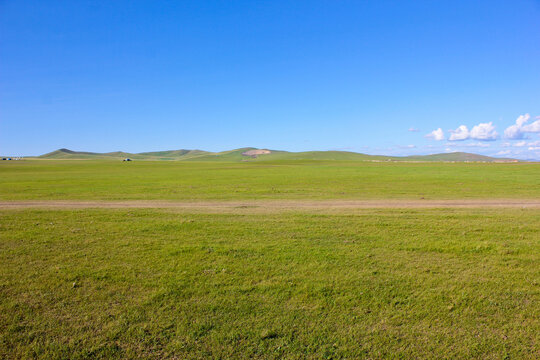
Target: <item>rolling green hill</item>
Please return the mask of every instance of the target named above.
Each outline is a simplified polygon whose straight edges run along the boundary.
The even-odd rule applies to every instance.
[[[39,158],[50,159],[103,159],[112,158],[110,159],[119,158],[124,158],[133,156],[133,154],[122,152],[121,151],[105,153],[85,152],[74,151],[67,149],[63,148],[52,152],[39,156]]]
[[[103,159],[120,160],[126,158],[138,160],[160,160],[193,161],[226,161],[230,162],[249,161],[292,160],[315,160],[338,161],[480,161],[484,162],[503,161],[514,161],[513,159],[503,158],[495,158],[476,154],[460,152],[398,157],[394,156],[372,155],[343,151],[320,151],[292,152],[272,150],[270,154],[265,154],[254,157],[242,155],[247,151],[257,149],[252,147],[247,147],[221,152],[209,152],[201,150],[185,150],[187,149],[136,153],[128,153],[119,151],[106,153],[84,152],[74,151],[64,148],[39,156],[42,159]]]
[[[198,157],[206,155],[211,153],[205,151],[199,150],[190,150],[182,149],[180,150],[173,150],[153,152],[145,152],[131,155],[131,158],[138,159],[166,160],[177,160],[181,159],[184,160]]]
[[[60,149],[40,156],[37,158],[50,159],[72,159],[76,160],[85,159],[113,159],[118,160],[126,158],[145,160],[185,160],[194,157],[203,156],[211,153],[199,150],[173,150],[153,152],[133,153],[122,152],[120,151],[105,153],[83,152],[68,150],[70,149]]]

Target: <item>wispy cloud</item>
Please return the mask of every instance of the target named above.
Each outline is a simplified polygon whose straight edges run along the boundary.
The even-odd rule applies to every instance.
[[[488,144],[484,142],[477,142],[475,143],[447,143],[446,146],[451,147],[470,148],[478,147],[485,148],[490,147],[490,144]]]
[[[417,128],[412,127],[407,130],[410,132],[417,132],[421,131]]]
[[[330,148],[329,151],[353,151],[356,149],[353,147],[341,147],[337,148]]]

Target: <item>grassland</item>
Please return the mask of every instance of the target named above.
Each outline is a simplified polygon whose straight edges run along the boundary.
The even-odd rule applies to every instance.
[[[0,209],[0,358],[80,359],[93,358],[265,359],[422,358],[537,359],[540,355],[540,209],[499,208],[391,209],[263,207],[271,201],[434,199],[540,199],[540,164],[422,163],[383,163],[340,161],[195,162],[136,161],[131,163],[87,160],[26,160],[0,163],[0,197],[1,201],[127,200],[194,201],[237,204],[259,201],[259,207],[227,206],[215,211],[209,208],[129,209]]]
[[[507,164],[485,163],[384,163],[337,161],[274,161],[237,163],[219,162],[187,162],[137,161],[126,163],[113,161],[47,160],[27,160],[0,163],[0,200],[45,200],[49,199],[96,200],[219,200],[324,199],[417,199],[540,198],[540,163],[517,163]]]
[[[540,354],[540,227],[539,210],[365,210],[339,214],[315,214],[291,212],[284,214],[203,214],[141,209],[137,210],[21,211],[0,211],[0,357],[5,358],[319,358],[537,358]]]

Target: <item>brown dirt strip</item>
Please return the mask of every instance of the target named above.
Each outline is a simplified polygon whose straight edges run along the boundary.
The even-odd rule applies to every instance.
[[[15,201],[0,201],[0,209],[24,209],[28,208],[49,209],[65,209],[116,208],[162,208],[192,210],[200,210],[218,212],[234,210],[260,211],[303,210],[328,210],[351,209],[400,208],[414,209],[429,208],[527,208],[540,209],[540,199],[454,199],[452,200],[321,200],[317,201],[303,200],[276,200],[256,201],[252,200],[240,201],[207,201],[187,202],[147,200],[123,201],[97,201],[57,200]]]

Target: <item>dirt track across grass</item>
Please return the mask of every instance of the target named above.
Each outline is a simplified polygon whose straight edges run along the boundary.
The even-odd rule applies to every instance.
[[[305,200],[227,201],[208,201],[188,202],[147,200],[143,201],[67,201],[53,200],[29,201],[0,201],[0,209],[22,209],[26,208],[57,209],[118,208],[163,208],[220,212],[243,209],[249,211],[269,211],[273,212],[285,210],[329,210],[352,209],[387,208],[411,208],[415,209],[428,208],[527,208],[540,209],[540,199],[475,199],[431,200],[387,200],[329,200],[313,201]]]

